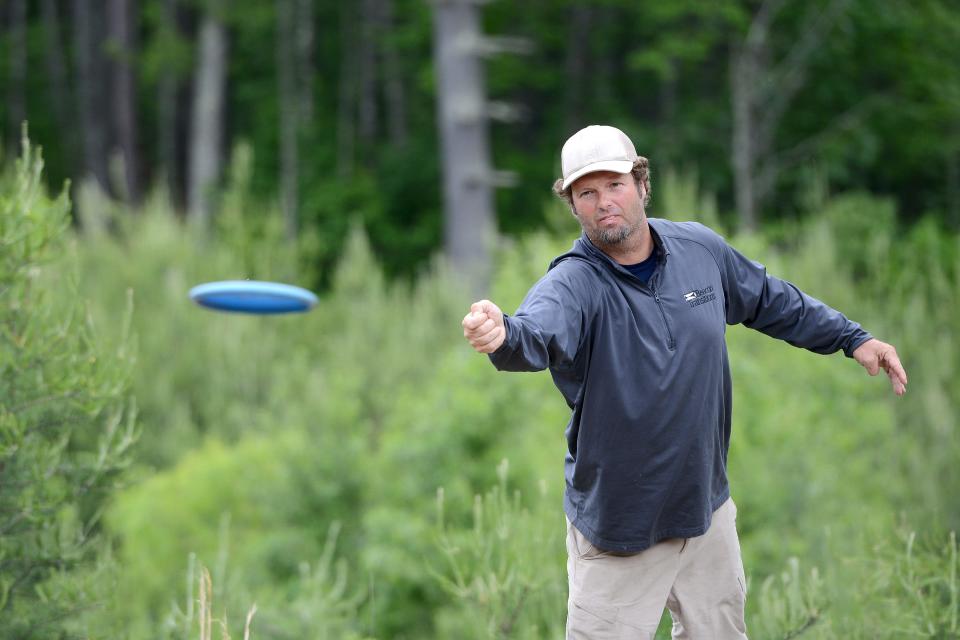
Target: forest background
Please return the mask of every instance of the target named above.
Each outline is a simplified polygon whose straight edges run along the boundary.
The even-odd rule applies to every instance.
[[[754,638],[960,637],[960,582],[955,531],[960,524],[955,364],[960,227],[960,7],[948,0],[789,0],[646,3],[618,0],[467,3],[483,30],[509,39],[456,41],[481,67],[482,99],[463,119],[481,132],[495,162],[477,180],[495,191],[486,281],[466,280],[452,213],[443,185],[464,158],[443,153],[443,104],[463,104],[439,75],[441,43],[450,34],[439,13],[460,3],[407,0],[235,2],[5,0],[0,6],[0,120],[3,124],[0,213],[0,637],[196,638],[211,615],[241,638],[250,606],[252,638],[549,638],[562,636],[566,592],[561,495],[566,407],[546,375],[499,375],[463,341],[459,324],[478,286],[509,311],[579,231],[567,209],[550,195],[562,140],[586,123],[605,122],[626,130],[654,167],[651,215],[708,222],[745,253],[898,346],[912,381],[903,400],[841,356],[816,357],[737,326],[728,331],[736,393],[729,469],[749,582],[748,624]],[[322,303],[308,315],[267,319],[212,314],[190,305],[185,293],[194,283],[225,278],[277,279],[317,289]]]

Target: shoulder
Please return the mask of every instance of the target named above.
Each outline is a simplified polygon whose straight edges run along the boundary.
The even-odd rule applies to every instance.
[[[710,253],[715,258],[719,257],[727,245],[726,241],[716,232],[710,228],[700,223],[691,221],[677,222],[656,218],[650,218],[649,223],[653,229],[668,246],[671,251],[680,250],[704,250]]]
[[[585,257],[573,255],[567,255],[559,258],[553,263],[547,273],[541,278],[540,283],[549,283],[570,289],[572,293],[586,295],[595,290],[598,283],[602,278],[602,268]]]

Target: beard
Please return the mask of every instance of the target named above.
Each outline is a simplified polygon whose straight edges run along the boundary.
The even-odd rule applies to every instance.
[[[639,223],[635,225],[624,224],[615,228],[610,228],[600,229],[596,228],[590,229],[583,228],[588,237],[596,247],[611,246],[616,246],[625,242],[640,226]]]

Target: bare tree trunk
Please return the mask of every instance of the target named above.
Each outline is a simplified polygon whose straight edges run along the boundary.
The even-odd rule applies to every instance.
[[[172,203],[180,203],[181,192],[179,179],[180,169],[178,146],[179,135],[178,126],[178,101],[179,81],[171,69],[165,68],[161,73],[157,89],[158,109],[157,133],[158,165],[163,175]],[[176,0],[161,0],[161,32],[176,33],[178,28]]]
[[[223,122],[225,101],[227,50],[228,46],[226,29],[213,7],[203,18],[199,36],[198,58],[194,83],[191,125],[188,191],[188,218],[201,229],[208,230],[213,210],[213,196],[222,174]]]
[[[756,81],[753,63],[745,52],[734,52],[730,72],[733,123],[731,148],[737,210],[739,214],[741,229],[754,232],[758,227],[753,179],[757,151],[755,143],[753,103],[751,85]]]
[[[585,75],[590,61],[589,36],[591,32],[595,9],[586,3],[574,3],[569,10],[570,18],[569,23],[571,31],[566,43],[564,98],[564,113],[565,133],[572,133],[584,126],[583,118],[585,91]]]
[[[447,255],[456,269],[464,276],[476,295],[487,289],[491,266],[491,252],[496,232],[493,197],[487,113],[487,101],[484,71],[477,51],[466,45],[472,42],[479,43],[481,35],[477,5],[467,0],[445,0],[434,4],[434,56],[437,78],[438,113],[441,138],[444,185],[444,244]]]
[[[137,22],[133,12],[134,8],[130,0],[110,0],[108,20],[109,36],[113,50],[111,91],[115,132],[114,139],[119,147],[118,151],[122,160],[125,197],[128,202],[139,203],[141,199],[139,151],[136,113],[136,81],[133,69],[132,61],[136,48],[133,25]]]
[[[400,64],[400,55],[391,36],[394,32],[394,0],[379,0],[380,5],[378,16],[380,20],[380,33],[384,35],[381,39],[384,69],[384,93],[386,98],[387,118],[389,137],[392,144],[397,147],[405,146],[409,137],[406,110],[406,101],[403,76]]]
[[[89,178],[93,178],[103,193],[111,193],[106,153],[107,143],[107,130],[102,99],[103,92],[102,61],[99,46],[94,43],[101,41],[96,26],[97,22],[91,14],[91,4],[85,0],[73,0],[72,5],[74,44],[76,64],[76,93],[80,114],[80,125],[82,140],[84,173]]]
[[[42,0],[42,11],[44,27],[47,71],[49,78],[49,99],[53,105],[57,125],[65,151],[64,155],[71,164],[75,161],[75,140],[74,133],[77,124],[70,116],[67,105],[72,104],[68,91],[66,66],[59,15],[56,0]]]
[[[340,13],[340,63],[338,87],[337,150],[337,174],[341,177],[348,177],[353,172],[355,149],[355,122],[354,111],[356,103],[356,88],[353,50],[355,43],[355,12],[343,2]]]
[[[314,58],[315,44],[314,9],[313,0],[297,0],[297,16],[295,25],[296,41],[296,63],[298,83],[299,117],[302,125],[306,125],[312,122],[313,118],[314,84],[315,69]]]
[[[661,145],[658,153],[663,155],[660,161],[661,166],[673,165],[677,155],[677,131],[676,124],[678,72],[676,58],[672,57],[667,62],[666,74],[661,78],[659,100],[659,125]]]
[[[368,149],[375,145],[378,132],[377,86],[377,47],[378,35],[376,14],[377,10],[377,0],[362,0],[362,9],[360,17],[359,64],[358,72],[360,84],[359,103],[359,140],[363,149]]]
[[[27,69],[26,24],[26,0],[10,0],[9,9],[9,52],[8,65],[9,83],[7,89],[7,101],[9,112],[10,149],[15,151],[19,148],[22,124],[27,118],[25,84]]]
[[[298,151],[299,113],[302,106],[298,95],[297,78],[296,34],[297,30],[296,7],[291,0],[277,0],[275,5],[277,14],[277,70],[278,84],[280,143],[280,176],[281,204],[284,220],[285,230],[288,240],[295,239],[297,231],[299,156]]]
[[[954,229],[960,229],[960,150],[955,148],[947,152],[946,157],[946,192],[947,196],[946,200],[947,218],[948,224]]]

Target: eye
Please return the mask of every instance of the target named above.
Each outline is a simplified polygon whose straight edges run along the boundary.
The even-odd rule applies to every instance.
[[[587,189],[589,190],[584,190],[580,192],[579,191],[578,197],[583,198],[587,197],[592,196],[594,192],[592,189]]]

